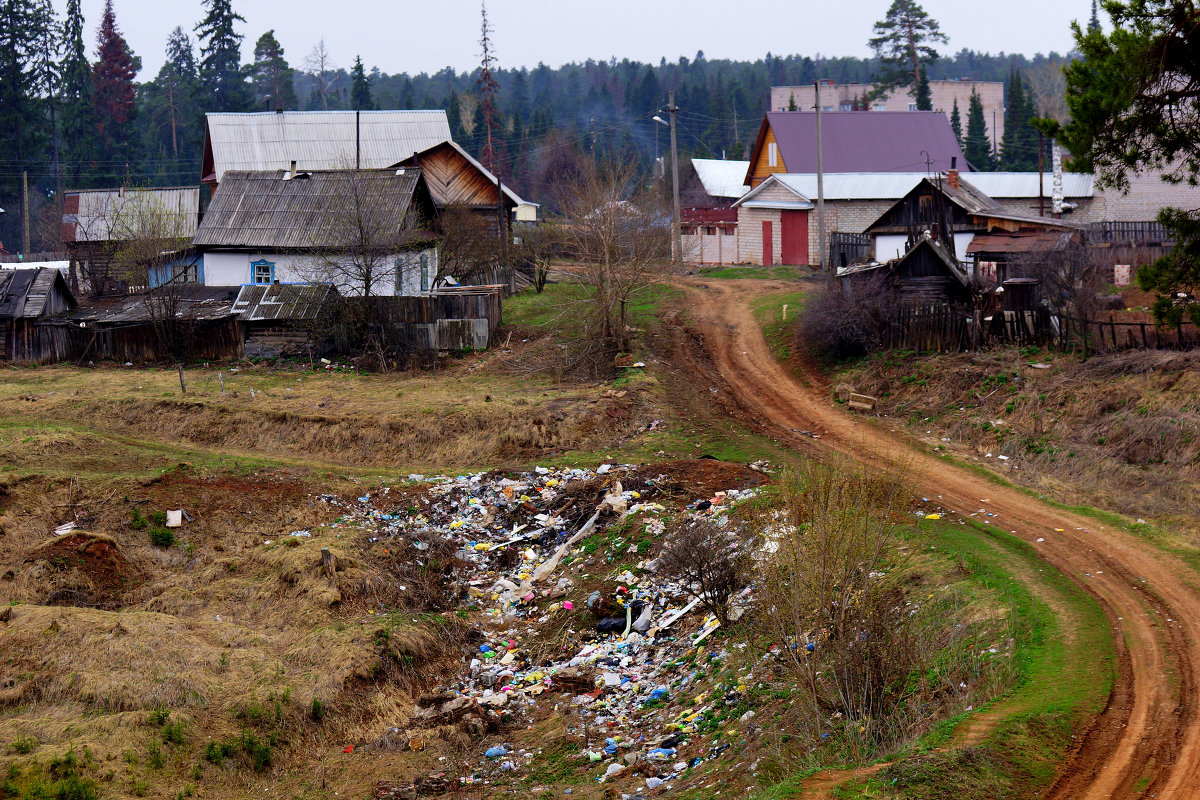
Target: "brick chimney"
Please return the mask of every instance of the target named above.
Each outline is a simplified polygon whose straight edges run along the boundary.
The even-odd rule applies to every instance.
[[[957,158],[952,155],[951,162],[951,166],[947,173],[947,180],[950,187],[956,190],[959,189],[959,172],[956,167]]]

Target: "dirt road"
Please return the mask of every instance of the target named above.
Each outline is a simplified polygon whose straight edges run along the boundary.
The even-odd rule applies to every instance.
[[[1121,663],[1108,704],[1078,739],[1078,747],[1045,797],[1055,800],[1154,797],[1160,800],[1200,797],[1200,674],[1200,575],[1130,534],[1085,517],[1062,511],[943,460],[898,432],[834,407],[823,378],[814,371],[799,382],[774,359],[748,305],[761,294],[796,289],[794,284],[757,280],[723,281],[697,279],[685,284],[690,290],[686,326],[673,326],[676,354],[685,368],[719,386],[723,407],[782,442],[817,455],[833,452],[880,467],[895,465],[902,469],[920,492],[965,515],[984,509],[996,515],[988,520],[1030,542],[1044,558],[1098,599],[1111,623]]]

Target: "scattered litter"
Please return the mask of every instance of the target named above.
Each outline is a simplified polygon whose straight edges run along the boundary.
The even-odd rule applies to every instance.
[[[174,510],[166,510],[166,527],[171,528],[177,528],[182,526],[183,520],[183,509],[178,509]]]
[[[77,529],[77,523],[74,521],[70,521],[60,525],[54,529],[54,534],[60,536],[67,534]]]

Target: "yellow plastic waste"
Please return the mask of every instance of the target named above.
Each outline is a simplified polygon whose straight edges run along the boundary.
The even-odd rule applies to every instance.
[[[938,520],[941,518],[939,513],[930,513],[925,516],[925,519],[930,520]]]

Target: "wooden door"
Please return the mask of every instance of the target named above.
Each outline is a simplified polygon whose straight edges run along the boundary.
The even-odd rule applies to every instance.
[[[773,228],[771,220],[764,220],[762,223],[762,265],[769,266],[773,264]]]
[[[790,265],[808,265],[809,258],[808,211],[790,210],[782,210],[781,215],[781,259],[783,264]]]

